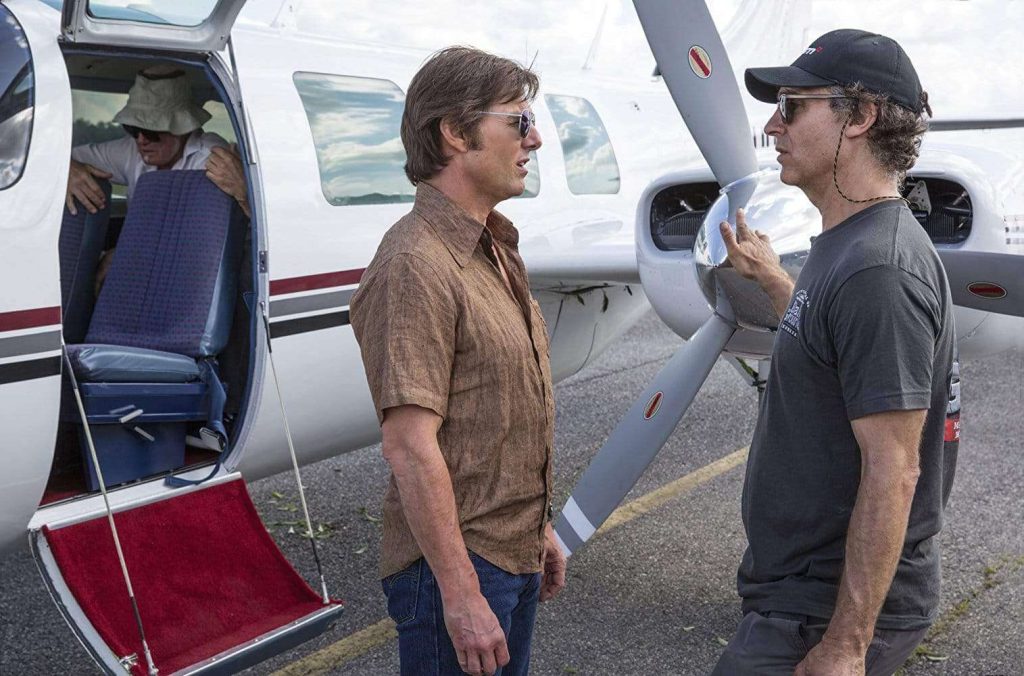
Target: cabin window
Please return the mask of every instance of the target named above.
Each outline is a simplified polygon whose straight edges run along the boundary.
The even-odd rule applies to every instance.
[[[545,100],[555,122],[564,157],[568,187],[575,194],[617,194],[620,187],[620,176],[614,151],[605,127],[592,104],[584,98],[562,95],[545,95]]]
[[[329,203],[336,206],[389,204],[415,201],[415,190],[404,173],[405,153],[400,137],[400,125],[404,104],[404,93],[393,82],[378,79],[299,72],[292,76],[306,112],[316,152],[323,194]]]
[[[89,0],[87,8],[88,13],[95,18],[118,20],[126,20],[163,25],[173,25],[191,27],[198,26],[208,19],[217,6],[219,0],[190,0],[186,3],[179,0],[151,0],[143,4],[135,0]]]
[[[34,109],[34,81],[31,55],[25,35],[21,27],[10,11],[0,5],[0,190],[10,187],[20,179],[26,162],[31,135]]]

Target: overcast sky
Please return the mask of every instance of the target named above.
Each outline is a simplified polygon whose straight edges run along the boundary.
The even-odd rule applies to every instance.
[[[595,71],[621,77],[648,77],[654,63],[630,0],[475,0],[386,0],[298,0],[297,22],[301,30],[328,33],[334,37],[392,43],[432,50],[451,44],[469,44],[524,60],[538,54],[536,67],[541,73],[582,67],[604,12],[606,18],[592,67]],[[1024,0],[796,0],[798,7],[809,6],[804,35],[796,38],[802,44],[829,30],[842,27],[856,27],[883,33],[898,40],[910,55],[933,102],[937,115],[1024,116]],[[720,30],[725,31],[741,0],[712,0],[709,5]],[[760,0],[759,6],[780,5],[782,0]],[[769,62],[733,65],[777,65]]]

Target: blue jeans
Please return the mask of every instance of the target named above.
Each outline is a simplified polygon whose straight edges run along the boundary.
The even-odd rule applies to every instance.
[[[401,671],[402,676],[457,676],[463,674],[444,621],[443,608],[438,585],[425,559],[421,558],[405,569],[382,580],[382,586],[387,599],[388,613],[395,622],[398,634]],[[495,566],[471,551],[469,555],[479,579],[481,591],[498,620],[505,635],[511,661],[495,673],[503,676],[524,676],[528,674],[532,634],[539,597],[541,574],[511,574]]]

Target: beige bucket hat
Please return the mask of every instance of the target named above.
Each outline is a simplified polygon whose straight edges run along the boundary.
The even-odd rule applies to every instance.
[[[134,84],[129,91],[127,105],[114,116],[114,123],[130,125],[149,130],[169,132],[176,135],[188,134],[199,128],[213,116],[193,102],[189,79],[179,68],[159,66],[147,69],[137,74]]]

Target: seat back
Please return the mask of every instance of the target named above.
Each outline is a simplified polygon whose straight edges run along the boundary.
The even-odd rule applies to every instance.
[[[99,296],[85,342],[93,344],[123,345],[177,353],[197,358],[217,355],[228,341],[237,284],[237,273],[246,222],[235,200],[216,187],[201,171],[170,171],[147,172],[140,178],[133,193],[111,267]]]
[[[95,303],[94,291],[97,265],[104,246],[110,217],[111,185],[107,180],[99,180],[100,185],[105,197],[105,206],[94,214],[90,213],[76,200],[77,215],[73,215],[65,208],[59,236],[59,258],[63,333],[66,343],[77,343],[84,340]]]

